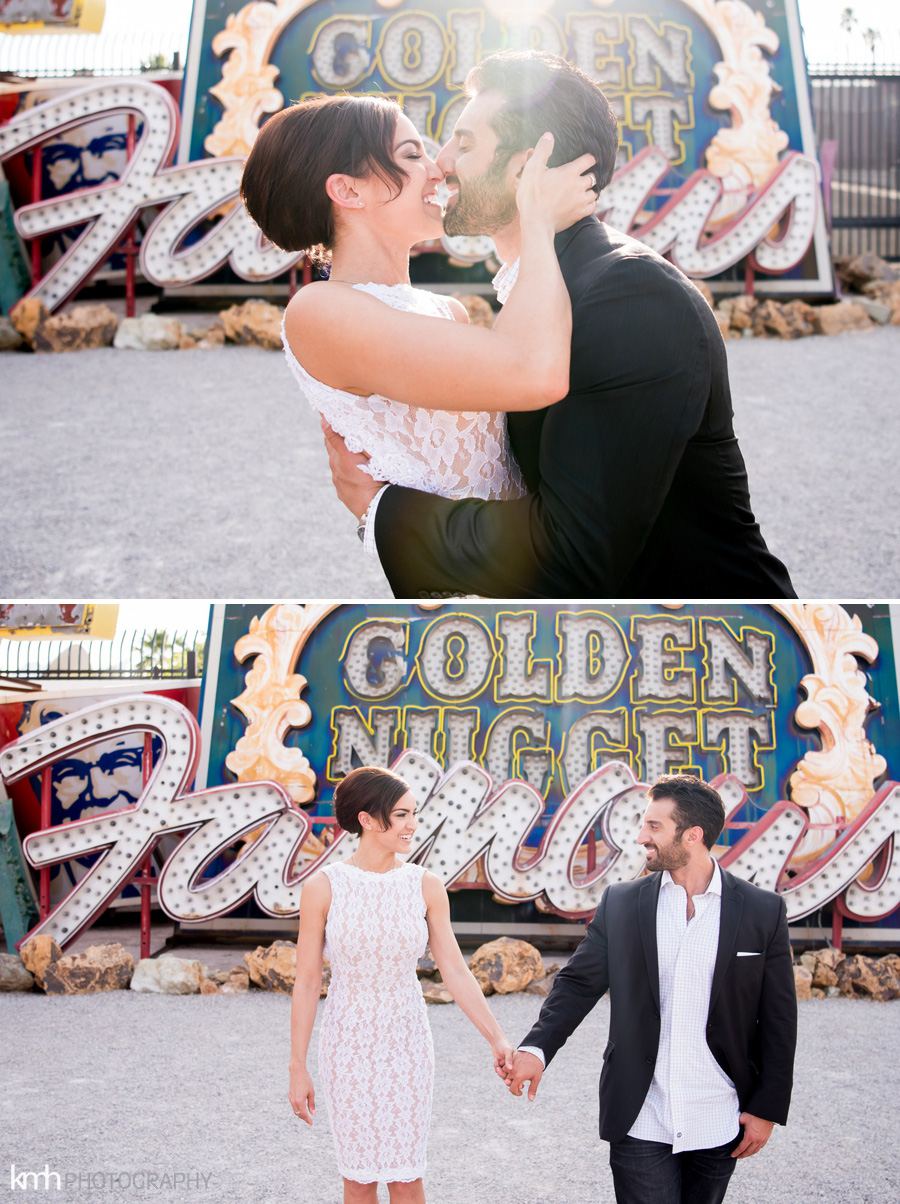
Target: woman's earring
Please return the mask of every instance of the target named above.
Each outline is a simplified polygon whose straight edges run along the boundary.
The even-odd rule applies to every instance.
[[[364,206],[364,202],[361,200],[360,199],[357,203],[358,207],[362,207]]]

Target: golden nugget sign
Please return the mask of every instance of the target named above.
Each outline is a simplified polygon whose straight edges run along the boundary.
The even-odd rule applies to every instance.
[[[190,285],[226,266],[249,283],[279,277],[301,258],[266,245],[237,200],[241,167],[262,121],[291,100],[314,93],[382,91],[396,97],[432,147],[448,135],[464,101],[459,90],[469,68],[486,54],[503,47],[535,47],[570,58],[604,87],[619,117],[622,148],[617,175],[598,201],[598,215],[617,228],[631,232],[695,277],[714,277],[746,259],[761,272],[792,278],[766,283],[768,291],[828,292],[832,288],[795,0],[749,4],[739,0],[565,0],[543,3],[499,0],[448,9],[444,2],[393,0],[255,0],[224,0],[208,13],[205,0],[197,0],[184,91],[184,123],[177,166],[172,166],[179,116],[164,90],[143,80],[100,81],[21,113],[0,130],[0,160],[90,120],[121,112],[136,113],[144,127],[137,149],[119,180],[18,209],[16,225],[26,239],[86,223],[84,232],[32,291],[51,308],[59,307],[108,256],[136,216],[149,206],[162,209],[141,245],[141,271],[157,286]],[[458,261],[474,263],[492,256],[489,239],[443,239],[444,250]]]
[[[224,756],[235,782],[190,792],[201,749],[196,721],[181,705],[149,694],[96,704],[32,731],[0,750],[0,772],[11,783],[108,736],[143,730],[159,737],[162,753],[136,805],[31,834],[24,842],[25,855],[35,868],[98,853],[90,869],[38,928],[65,944],[96,918],[164,835],[182,834],[159,876],[159,903],[171,918],[194,923],[225,914],[249,898],[272,917],[295,913],[304,881],[321,866],[352,854],[355,838],[340,832],[333,841],[300,802],[315,804],[322,778],[344,769],[354,746],[365,760],[391,762],[408,779],[421,811],[412,854],[449,884],[477,880],[507,903],[533,900],[543,910],[576,917],[593,911],[606,884],[636,877],[644,862],[635,840],[645,802],[628,731],[616,751],[616,713],[602,701],[634,689],[621,723],[641,728],[648,714],[663,715],[662,728],[686,713],[719,715],[719,733],[745,730],[734,717],[776,708],[772,631],[746,626],[738,636],[700,614],[646,615],[670,626],[625,625],[596,612],[558,612],[558,657],[542,655],[550,645],[535,621],[551,611],[510,615],[496,609],[424,617],[414,640],[407,640],[401,606],[342,631],[348,607],[279,605],[247,625],[239,608],[228,608],[213,659],[222,658],[218,682],[209,682],[204,718],[214,747],[228,728],[219,699],[243,661],[244,691],[231,697],[243,733]],[[801,680],[806,699],[792,710],[791,726],[771,718],[780,733],[803,727],[820,737],[785,768],[789,798],[758,805],[734,771],[713,775],[732,825],[721,864],[785,896],[791,919],[806,916],[837,900],[844,914],[871,921],[900,907],[900,786],[883,780],[886,764],[863,732],[872,701],[855,658],[876,661],[879,646],[841,607],[784,603],[777,608],[777,651],[789,651],[783,632],[794,629],[811,669]],[[432,694],[434,706],[396,708],[379,716],[376,702],[420,687]],[[698,755],[704,720],[698,726],[667,743],[676,765]],[[560,742],[541,722],[542,710],[557,718],[560,705],[574,705],[581,716],[568,724]],[[316,712],[337,678],[362,704]],[[327,773],[315,770],[325,740],[333,747]],[[241,854],[221,869],[214,860],[243,841]],[[728,767],[729,739],[707,753]],[[407,729],[391,743],[380,734],[402,719]],[[585,857],[586,838],[599,831],[594,856]],[[739,701],[755,690],[757,711]],[[331,650],[338,637],[344,650],[336,662]]]

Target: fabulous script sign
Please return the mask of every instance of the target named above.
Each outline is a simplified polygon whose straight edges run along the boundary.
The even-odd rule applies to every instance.
[[[374,0],[362,5],[268,2],[223,4],[217,32],[197,3],[185,88],[187,123],[178,166],[171,166],[178,135],[178,113],[166,90],[145,80],[98,81],[23,111],[0,129],[0,160],[88,122],[117,113],[135,113],[144,132],[119,179],[18,208],[15,217],[21,235],[30,239],[84,224],[83,231],[30,293],[56,309],[107,259],[137,215],[149,207],[160,210],[141,243],[141,271],[154,284],[172,288],[200,281],[227,265],[240,279],[258,283],[282,275],[301,258],[267,245],[237,200],[242,165],[262,120],[290,99],[317,92],[378,90],[396,96],[432,148],[449,132],[460,107],[459,85],[478,58],[502,46],[536,46],[571,58],[607,90],[621,120],[622,152],[616,177],[598,200],[598,215],[620,230],[630,231],[694,277],[714,277],[748,257],[761,272],[784,275],[803,262],[802,279],[768,283],[769,290],[831,291],[831,283],[795,1],[758,11],[739,0],[645,0],[643,4],[578,3],[558,4],[488,3],[448,12],[442,3],[407,8],[403,0]],[[444,239],[444,249],[457,260],[476,262],[492,255],[490,240]]]
[[[398,606],[346,628],[356,608],[276,606],[265,612],[232,645],[237,661],[253,659],[242,694],[232,700],[248,722],[224,762],[238,781],[189,793],[201,752],[197,723],[186,709],[169,699],[143,695],[96,704],[28,733],[0,751],[0,772],[11,783],[108,736],[143,730],[159,737],[162,752],[137,805],[32,834],[24,842],[26,857],[37,867],[95,853],[98,859],[38,929],[66,944],[101,912],[164,835],[182,834],[159,876],[159,903],[174,920],[198,922],[225,914],[250,897],[272,917],[294,914],[304,880],[324,864],[352,853],[355,839],[343,833],[326,845],[301,803],[317,799],[317,778],[340,775],[356,747],[369,760],[393,763],[410,783],[422,813],[411,855],[451,885],[473,876],[509,904],[532,900],[543,910],[574,917],[591,913],[606,885],[639,875],[644,861],[635,841],[644,805],[640,760],[629,743],[634,732],[615,727],[616,695],[628,691],[622,724],[644,724],[648,715],[697,715],[696,728],[665,744],[676,766],[699,760],[704,713],[733,726],[747,691],[756,691],[760,716],[773,707],[770,732],[779,733],[776,656],[788,647],[782,623],[798,632],[813,664],[802,684],[809,697],[792,713],[795,724],[829,732],[828,752],[813,750],[791,764],[790,798],[761,809],[733,770],[713,776],[738,839],[721,852],[721,865],[785,896],[790,918],[801,918],[838,899],[845,914],[872,921],[900,907],[900,865],[893,849],[900,826],[900,787],[882,780],[886,765],[862,731],[870,700],[853,657],[876,660],[876,642],[841,608],[786,603],[777,608],[779,622],[731,629],[719,617],[697,613],[632,615],[628,628],[617,616],[545,608],[513,614],[486,607],[418,619]],[[388,741],[375,730],[375,703],[419,689],[429,692],[435,705],[407,707],[404,738]],[[323,774],[288,737],[317,727],[330,734],[333,751]],[[324,708],[324,724],[312,714],[333,693],[336,680],[367,706]],[[241,608],[228,608],[215,656],[223,660],[218,686],[231,674],[227,627]],[[225,727],[216,684],[210,681],[205,716],[220,736]],[[578,710],[557,746],[549,729],[561,706]],[[210,874],[212,862],[244,839],[243,851],[228,867]],[[552,611],[558,656],[544,657],[551,638],[541,628]],[[599,830],[596,860],[586,862],[583,845],[590,830]],[[355,712],[366,731],[347,734],[344,718]],[[743,772],[760,791],[765,764]],[[705,752],[728,761],[728,740]],[[337,660],[330,655],[337,638],[345,642]],[[315,761],[317,740],[303,741]],[[455,737],[452,715],[464,716]]]

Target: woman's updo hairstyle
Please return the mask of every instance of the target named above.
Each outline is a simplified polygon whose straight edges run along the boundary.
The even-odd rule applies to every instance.
[[[360,812],[367,812],[385,830],[389,829],[391,811],[400,798],[409,791],[409,786],[403,778],[390,770],[373,766],[352,769],[338,784],[334,792],[333,807],[340,828],[354,835],[360,835],[362,831],[358,817]]]
[[[383,96],[344,96],[319,97],[294,104],[269,118],[261,128],[244,167],[240,192],[245,206],[265,237],[282,250],[321,253],[334,247],[335,225],[332,203],[326,192],[326,180],[335,173],[362,179],[375,173],[399,192],[408,177],[393,158],[393,147],[400,107]]]

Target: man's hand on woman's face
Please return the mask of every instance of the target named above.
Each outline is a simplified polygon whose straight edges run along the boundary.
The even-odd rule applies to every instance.
[[[356,454],[348,451],[343,440],[322,417],[320,422],[324,435],[334,487],[340,500],[359,520],[383,485],[361,470],[359,466],[367,463],[369,458],[366,454]]]

